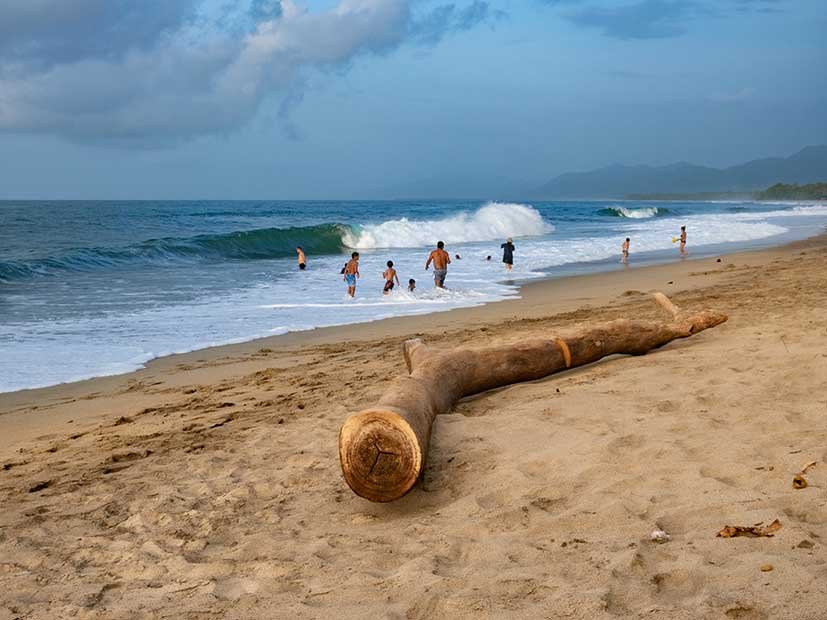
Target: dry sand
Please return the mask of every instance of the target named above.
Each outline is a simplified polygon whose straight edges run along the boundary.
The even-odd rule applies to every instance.
[[[0,620],[11,618],[748,618],[827,619],[827,309],[827,239],[818,238],[783,248],[581,277],[541,282],[524,287],[523,299],[436,315],[333,328],[157,360],[138,373],[0,396]],[[353,496],[340,475],[336,434],[346,414],[372,404],[391,377],[405,369],[399,345],[406,336],[421,334],[430,343],[481,345],[555,333],[579,323],[622,317],[657,317],[659,311],[643,293],[657,288],[688,309],[711,307],[731,313],[729,323],[641,357],[618,357],[534,383],[517,385],[469,399],[436,421],[425,477],[406,498],[386,506]],[[784,526],[771,538],[715,538],[722,526],[768,523],[777,517]],[[805,489],[793,490],[792,476],[812,460]],[[672,541],[659,545],[648,539],[655,528],[669,532]]]

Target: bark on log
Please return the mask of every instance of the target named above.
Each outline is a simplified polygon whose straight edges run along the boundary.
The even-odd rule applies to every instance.
[[[726,314],[709,310],[690,314],[681,311],[661,293],[654,293],[655,301],[672,316],[669,322],[638,321],[621,319],[594,326],[565,337],[529,340],[522,343],[474,350],[460,348],[444,351],[430,349],[418,339],[405,341],[403,350],[409,373],[394,380],[374,407],[349,416],[342,427],[339,440],[340,461],[346,482],[356,494],[374,502],[388,502],[401,498],[411,489],[423,471],[433,422],[436,415],[447,412],[461,398],[514,383],[536,380],[567,369],[592,363],[606,356],[617,354],[641,355],[679,338],[684,338],[727,321]]]

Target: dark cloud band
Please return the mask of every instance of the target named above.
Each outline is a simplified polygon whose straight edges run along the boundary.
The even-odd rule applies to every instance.
[[[331,9],[318,12],[305,11],[291,0],[249,0],[226,6],[217,14],[206,13],[207,0],[78,0],[5,0],[0,6],[0,130],[59,134],[74,140],[154,147],[203,135],[233,131],[254,117],[262,104],[274,98],[284,101],[279,116],[301,99],[301,75],[308,70],[347,66],[361,55],[384,53],[408,42],[418,45],[433,45],[446,36],[497,19],[502,15],[480,0],[457,6],[453,3],[413,10],[414,0],[341,0]]]

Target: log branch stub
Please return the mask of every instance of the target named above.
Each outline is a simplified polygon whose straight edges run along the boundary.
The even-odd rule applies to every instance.
[[[583,328],[563,339],[559,337],[536,339],[516,344],[474,349],[457,348],[450,350],[431,349],[418,339],[407,340],[402,347],[409,374],[395,378],[374,407],[347,417],[341,430],[339,440],[340,461],[346,482],[356,494],[375,502],[388,502],[400,498],[412,488],[424,470],[433,422],[437,415],[448,412],[460,398],[516,383],[540,379],[569,368],[586,365],[613,354],[641,355],[679,338],[684,338],[727,321],[726,314],[709,310],[693,313],[683,312],[661,293],[654,293],[654,300],[671,315],[671,321],[665,322],[621,319]]]
[[[669,313],[672,318],[675,319],[681,314],[679,307],[674,304],[667,296],[660,292],[654,292],[653,297],[659,306]]]

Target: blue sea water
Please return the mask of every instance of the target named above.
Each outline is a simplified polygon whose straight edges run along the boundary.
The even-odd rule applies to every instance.
[[[519,295],[518,282],[534,278],[617,268],[621,241],[628,236],[632,239],[632,265],[678,258],[672,239],[686,224],[692,256],[781,243],[817,233],[827,222],[827,205],[798,203],[622,202],[609,201],[506,203],[472,201],[392,202],[201,202],[36,202],[0,201],[0,391],[11,391],[133,370],[154,357],[315,327],[377,320],[386,317],[426,313],[496,301]],[[448,291],[434,290],[430,274],[423,269],[427,252],[438,239],[444,240],[454,260],[447,279]],[[361,274],[356,299],[348,300],[340,270],[353,248],[361,252]],[[415,294],[399,289],[384,297],[382,275],[387,260],[393,260],[404,283],[411,277],[418,281]],[[514,271],[506,277],[501,260],[500,244],[510,235],[516,246]],[[295,247],[301,244],[308,256],[308,271],[297,270]]]

